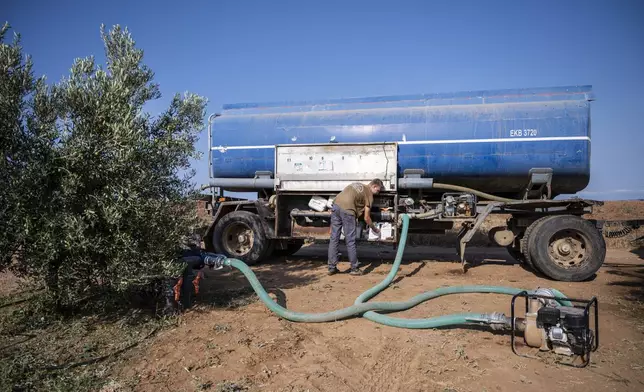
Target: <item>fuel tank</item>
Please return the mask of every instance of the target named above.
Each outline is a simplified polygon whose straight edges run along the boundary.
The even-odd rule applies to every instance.
[[[213,123],[211,130],[211,176],[217,178],[252,178],[260,171],[274,171],[275,145],[289,144],[379,142],[396,142],[398,146],[398,177],[408,169],[422,169],[425,176],[437,182],[460,185],[499,195],[512,195],[522,191],[529,182],[529,171],[534,168],[548,168],[553,170],[552,194],[573,194],[584,189],[590,180],[590,102],[594,99],[591,86],[567,86],[563,87],[498,90],[339,99],[295,102],[227,104]]]

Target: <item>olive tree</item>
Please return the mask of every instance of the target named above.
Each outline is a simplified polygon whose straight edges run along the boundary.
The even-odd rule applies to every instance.
[[[195,207],[190,200],[192,171],[182,175],[189,167],[189,159],[198,157],[194,144],[202,127],[206,100],[194,94],[175,95],[166,110],[154,118],[145,112],[145,104],[162,96],[152,71],[143,62],[143,51],[137,47],[128,30],[117,26],[107,32],[102,25],[101,34],[105,49],[105,65],[97,65],[93,57],[78,59],[73,63],[69,76],[49,88],[37,88],[30,121],[16,120],[28,128],[37,127],[47,134],[44,144],[49,149],[26,166],[41,167],[42,203],[27,208],[23,228],[26,232],[14,246],[12,269],[25,275],[42,279],[59,305],[66,305],[93,293],[95,289],[123,290],[138,284],[148,284],[180,273],[181,266],[176,263],[177,252],[197,223]],[[35,185],[28,183],[19,188],[28,193]]]
[[[40,218],[39,212],[46,202],[46,194],[54,175],[49,171],[53,169],[54,146],[57,134],[54,128],[55,115],[48,91],[43,78],[36,79],[33,74],[31,59],[23,55],[19,34],[15,34],[11,43],[6,43],[10,26],[5,23],[0,30],[0,150],[2,155],[0,159],[0,271],[10,265],[16,255],[23,254],[28,237],[33,233],[31,225]]]

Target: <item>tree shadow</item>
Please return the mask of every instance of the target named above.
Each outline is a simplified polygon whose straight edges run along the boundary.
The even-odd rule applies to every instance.
[[[199,283],[199,292],[195,299],[194,304],[203,307],[212,308],[235,309],[250,304],[258,299],[257,295],[244,275],[235,269],[213,270],[204,267],[202,271],[202,278]],[[266,291],[276,299],[277,303],[286,308],[287,301],[286,296],[282,289],[290,289],[308,285],[319,280],[319,263],[309,261],[299,260],[295,257],[286,258],[280,257],[271,259],[251,267],[257,278]]]
[[[410,272],[405,274],[400,275],[392,281],[392,284],[397,284],[405,278],[412,277],[421,271],[429,262],[423,261]],[[368,260],[365,264],[364,273],[368,274],[372,272],[379,266],[386,263],[381,260]],[[409,264],[410,262],[405,263],[400,264]],[[390,264],[389,262],[385,264]]]
[[[392,283],[395,284],[399,283],[401,281],[405,278],[412,277],[422,270],[427,264],[427,262],[421,262],[416,268],[409,273],[400,276],[395,279]]]
[[[625,279],[607,283],[610,286],[620,286],[628,289],[625,299],[639,303],[644,302],[644,247],[640,247],[630,251],[639,257],[639,262],[635,263],[605,263],[604,266],[607,267],[607,273],[611,275],[620,277]]]

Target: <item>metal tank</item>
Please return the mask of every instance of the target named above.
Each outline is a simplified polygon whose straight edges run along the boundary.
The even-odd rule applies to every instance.
[[[212,178],[253,179],[260,172],[273,172],[275,164],[275,146],[294,144],[396,142],[398,150],[398,178],[411,171],[422,170],[424,176],[437,182],[461,185],[497,195],[511,195],[521,192],[529,181],[531,169],[544,169],[552,171],[552,196],[578,193],[588,185],[590,170],[590,102],[593,98],[591,85],[561,87],[500,90],[340,99],[298,102],[227,104],[213,123],[210,132],[210,170]],[[247,180],[237,180],[237,189],[255,187]]]

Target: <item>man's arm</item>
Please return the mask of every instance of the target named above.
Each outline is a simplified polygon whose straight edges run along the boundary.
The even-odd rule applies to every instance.
[[[371,228],[375,233],[379,233],[380,231],[377,227],[372,221],[370,215],[370,207],[365,206],[364,212],[365,216],[364,217],[365,221],[367,224],[367,226]]]

